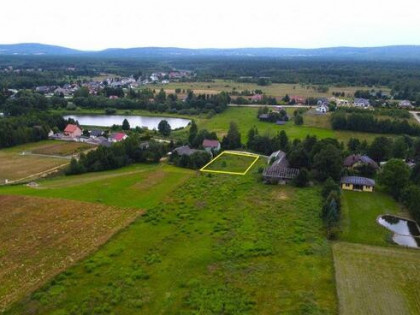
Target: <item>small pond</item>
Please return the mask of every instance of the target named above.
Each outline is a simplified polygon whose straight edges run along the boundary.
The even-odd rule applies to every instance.
[[[394,242],[400,245],[411,247],[420,248],[420,230],[417,224],[413,221],[405,219],[390,215],[383,215],[377,218],[378,223],[393,232],[394,232],[393,239]]]
[[[156,117],[142,116],[120,115],[81,115],[65,115],[64,118],[66,119],[71,118],[78,121],[80,125],[88,126],[109,127],[113,125],[122,125],[123,120],[127,119],[129,123],[131,128],[140,127],[146,127],[149,129],[157,129],[158,125],[161,120],[167,120],[172,129],[184,128],[190,123],[189,119],[169,117]]]

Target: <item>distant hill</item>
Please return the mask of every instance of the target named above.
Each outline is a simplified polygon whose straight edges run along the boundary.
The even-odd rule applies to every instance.
[[[48,45],[35,43],[22,43],[19,44],[0,45],[0,56],[3,55],[49,55],[53,56],[62,55],[73,55],[83,53],[77,50],[59,46]]]
[[[130,48],[126,49],[116,48],[107,49],[100,51],[83,51],[57,46],[32,43],[26,43],[24,44],[0,45],[0,55],[36,55],[59,56],[72,55],[102,57],[117,58],[162,58],[209,57],[259,57],[282,58],[318,58],[341,59],[366,60],[413,60],[420,61],[420,46],[394,46],[372,47],[340,47],[309,49],[285,48],[249,48],[227,49],[192,49],[169,47],[150,47]]]

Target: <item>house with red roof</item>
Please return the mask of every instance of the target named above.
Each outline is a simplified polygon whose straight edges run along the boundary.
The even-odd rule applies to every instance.
[[[67,136],[74,138],[79,137],[82,135],[82,130],[78,125],[72,124],[68,124],[64,130],[64,135]]]
[[[209,152],[213,151],[216,152],[220,151],[221,147],[221,145],[219,141],[218,140],[214,140],[204,139],[202,145],[205,150]]]
[[[291,97],[290,95],[290,100],[295,102],[295,104],[305,104],[306,102],[306,98],[302,97],[303,96],[292,95]]]
[[[119,132],[111,134],[110,139],[111,142],[119,142],[124,140],[129,136],[123,132]]]

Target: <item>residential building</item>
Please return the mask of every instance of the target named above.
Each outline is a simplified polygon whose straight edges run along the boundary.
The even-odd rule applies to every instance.
[[[348,176],[341,178],[341,188],[344,190],[362,191],[365,192],[373,192],[375,185],[375,181],[372,179],[364,177],[354,176]]]
[[[174,149],[171,153],[177,153],[179,156],[184,155],[190,156],[191,155],[196,152],[201,151],[199,150],[190,148],[188,145],[183,146],[179,147],[178,147]]]
[[[221,145],[219,141],[218,140],[214,140],[204,139],[202,145],[204,149],[208,152],[216,152],[220,151],[221,147]]]
[[[368,99],[360,98],[355,98],[353,104],[355,105],[353,106],[359,107],[366,108],[370,107],[370,101]]]
[[[289,163],[286,156],[286,152],[280,151],[273,152],[268,159],[268,163],[273,163],[263,171],[263,178],[266,183],[277,184],[285,184],[291,180],[299,174],[299,169],[289,167]]]
[[[348,168],[352,168],[357,167],[363,165],[369,165],[375,170],[379,168],[378,164],[373,160],[369,157],[365,155],[355,154],[351,154],[353,155],[347,156],[344,160],[344,164],[343,162],[344,167]]]
[[[82,130],[79,126],[72,124],[68,124],[64,130],[64,135],[67,136],[74,138],[79,137],[82,135]]]
[[[109,138],[109,141],[114,142],[119,142],[125,140],[128,136],[123,132],[118,132],[116,133],[112,133]]]
[[[406,108],[410,109],[414,108],[414,107],[409,100],[403,100],[399,102],[399,107],[402,108]]]

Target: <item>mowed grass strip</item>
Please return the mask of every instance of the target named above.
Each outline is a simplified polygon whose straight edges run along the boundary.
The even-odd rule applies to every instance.
[[[216,176],[208,174],[187,177],[187,181],[172,192],[161,195],[161,202],[147,209],[146,214],[114,237],[97,252],[69,269],[27,298],[14,305],[7,313],[18,314],[29,312],[40,313],[111,313],[126,314],[223,313],[236,314],[317,313],[336,314],[336,301],[332,255],[329,244],[325,239],[319,214],[320,196],[317,188],[298,189],[291,187],[269,186],[261,184],[254,169],[244,176]],[[142,188],[140,182],[132,192],[133,199]],[[103,182],[112,182],[114,178],[109,178]],[[123,205],[125,200],[118,199]]]
[[[340,314],[345,315],[379,314],[383,315],[406,314],[420,314],[420,285],[418,280],[420,276],[420,251],[400,248],[388,248],[338,242],[333,245],[333,249]]]
[[[256,160],[258,157],[257,155],[253,156],[243,155],[236,153],[222,152],[221,156],[217,157],[208,165],[201,170],[205,171],[209,171],[226,172],[239,173],[244,174],[249,168]]]
[[[51,199],[23,196],[0,196],[0,284],[0,310],[13,301],[27,294],[58,273],[93,251],[110,238],[114,233],[127,225],[142,213],[140,210],[122,209],[103,205],[59,199]]]

